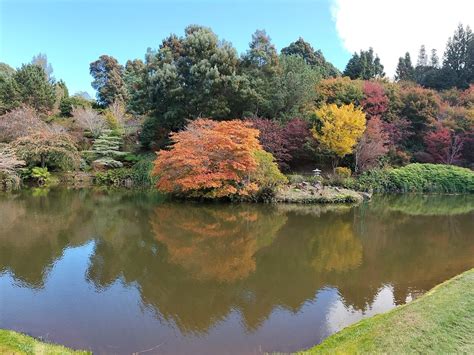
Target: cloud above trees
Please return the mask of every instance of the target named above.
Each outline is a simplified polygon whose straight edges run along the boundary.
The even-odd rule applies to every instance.
[[[398,60],[408,50],[415,62],[419,48],[423,43],[428,51],[435,47],[441,59],[448,37],[452,36],[459,22],[474,28],[474,2],[470,0],[435,1],[431,0],[386,0],[382,1],[374,0],[332,0],[332,12],[338,34],[342,41],[344,47],[351,53],[363,49],[367,49],[371,46],[381,59],[387,75],[393,77]]]

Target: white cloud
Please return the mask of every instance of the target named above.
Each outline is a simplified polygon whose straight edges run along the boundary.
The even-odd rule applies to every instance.
[[[415,65],[420,46],[424,44],[429,54],[432,48],[436,48],[441,59],[447,41],[460,22],[473,28],[474,16],[474,0],[332,0],[332,13],[335,21],[338,34],[347,50],[353,52],[372,47],[379,56],[385,68],[386,75],[393,77],[398,60],[408,50]]]

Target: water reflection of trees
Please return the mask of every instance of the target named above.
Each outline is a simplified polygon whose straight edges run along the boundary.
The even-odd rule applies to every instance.
[[[197,280],[210,280],[224,282],[231,282],[246,278],[256,269],[255,256],[258,249],[272,243],[276,233],[286,221],[286,215],[277,215],[267,208],[257,208],[245,205],[233,206],[203,206],[193,205],[188,207],[177,205],[170,206],[163,205],[156,208],[153,216],[150,221],[156,239],[166,245],[169,261],[182,267]]]
[[[72,195],[66,191],[51,192],[51,196],[36,196],[25,192],[14,195],[4,195],[0,202],[0,272],[10,271],[20,282],[35,288],[43,287],[45,278],[49,270],[67,247],[81,244],[85,241],[81,233],[69,234],[70,229],[79,229],[82,219],[87,217],[81,214],[82,195]]]
[[[233,309],[240,312],[248,329],[257,329],[276,308],[281,306],[295,313],[323,287],[334,287],[338,289],[346,306],[361,310],[367,309],[383,285],[391,284],[398,304],[414,291],[421,291],[474,265],[474,242],[471,237],[474,224],[472,213],[446,216],[420,212],[416,216],[390,208],[404,203],[393,198],[376,200],[372,203],[355,208],[323,206],[204,205],[160,203],[147,195],[92,192],[51,191],[47,197],[20,196],[0,199],[0,272],[7,270],[30,287],[41,287],[49,269],[62,254],[64,249],[94,239],[95,245],[86,277],[99,291],[118,281],[137,289],[145,305],[156,312],[157,317],[176,324],[182,332],[205,332],[218,322],[226,318]]]
[[[474,211],[474,195],[462,195],[416,195],[388,196],[380,197],[376,203],[385,205],[392,211],[400,212],[406,214],[416,216],[447,216],[465,214]]]

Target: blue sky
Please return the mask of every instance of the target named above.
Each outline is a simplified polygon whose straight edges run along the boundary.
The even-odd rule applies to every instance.
[[[36,0],[0,0],[0,61],[18,67],[40,52],[46,54],[53,67],[55,78],[65,80],[71,92],[84,91],[94,94],[90,85],[89,64],[103,54],[113,55],[123,64],[129,59],[142,58],[148,47],[157,48],[163,38],[172,33],[183,35],[184,28],[191,23],[211,27],[221,39],[225,39],[233,43],[239,53],[245,52],[253,32],[257,29],[265,29],[279,50],[301,36],[316,48],[322,50],[327,59],[343,70],[352,52],[372,47],[380,57],[388,76],[393,77],[398,58],[408,50],[416,60],[418,50],[423,43],[428,50],[437,49],[441,59],[447,40],[459,23],[474,27],[474,0],[264,0]]]
[[[90,85],[89,64],[103,54],[114,55],[123,65],[127,59],[143,58],[147,47],[156,48],[164,37],[171,33],[182,35],[185,27],[193,23],[211,27],[220,38],[230,41],[239,53],[246,51],[253,32],[257,29],[265,29],[279,50],[301,36],[311,43],[315,48],[320,48],[328,59],[339,68],[343,68],[351,54],[342,47],[331,14],[330,0],[297,1],[208,1],[187,0],[175,1],[113,1],[109,0],[95,1],[49,0],[43,1],[0,0],[0,60],[18,68],[22,63],[31,61],[32,56],[40,52],[46,53],[53,68],[55,77],[64,79],[71,92],[82,91],[94,92]]]

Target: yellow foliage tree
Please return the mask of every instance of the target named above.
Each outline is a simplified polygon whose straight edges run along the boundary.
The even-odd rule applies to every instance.
[[[365,114],[361,108],[356,108],[353,104],[338,106],[335,104],[325,104],[315,112],[318,120],[312,131],[315,138],[320,144],[322,148],[330,152],[335,155],[334,164],[334,168],[337,163],[337,159],[351,153],[365,130],[366,118]]]

